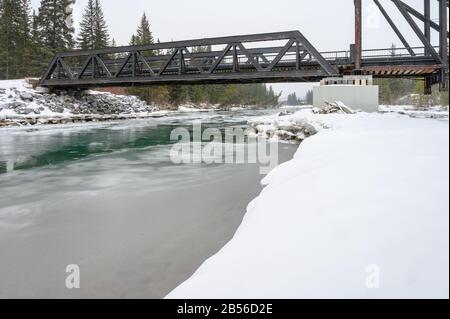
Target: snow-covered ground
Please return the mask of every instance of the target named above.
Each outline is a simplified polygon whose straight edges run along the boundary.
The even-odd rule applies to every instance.
[[[0,82],[0,126],[39,124],[54,124],[93,121],[104,121],[124,119],[134,119],[166,116],[176,113],[176,111],[161,110],[157,107],[149,105],[135,96],[129,96],[115,95],[110,93],[93,91],[77,92],[56,95],[37,92],[24,80],[9,80]],[[179,108],[178,113],[209,111],[217,109],[218,105],[207,106],[184,105]]]
[[[151,116],[163,116],[166,112],[162,112],[157,108],[148,105],[137,97],[116,95],[110,93],[90,91],[61,94],[50,94],[37,92],[24,80],[10,80],[6,81],[0,81],[0,123],[24,125],[31,124],[45,124],[68,123],[75,121],[97,121],[118,119],[139,118],[143,118]]]
[[[435,106],[423,108],[419,108],[415,106],[411,105],[380,105],[379,112],[384,113],[397,113],[407,115],[411,117],[420,118],[445,119],[449,119],[449,106]]]
[[[303,141],[294,159],[277,168],[264,179],[265,190],[248,206],[246,215],[234,238],[219,252],[204,263],[192,277],[172,292],[167,298],[443,298],[449,297],[449,120],[418,119],[396,113],[378,114],[357,113],[353,115],[335,114],[323,115],[313,114],[311,110],[303,110],[293,115],[260,119],[259,123],[268,127],[282,121],[287,131],[291,125],[302,127],[308,124],[319,132]]]

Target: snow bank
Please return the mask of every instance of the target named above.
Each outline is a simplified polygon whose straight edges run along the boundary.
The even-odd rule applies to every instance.
[[[256,105],[236,105],[226,106],[218,104],[209,104],[205,103],[195,104],[190,103],[188,104],[181,105],[177,108],[179,112],[188,113],[210,112],[217,111],[237,111],[253,109],[261,109],[261,107]]]
[[[288,112],[282,112],[274,116],[272,115],[263,117],[259,117],[248,121],[249,125],[253,127],[257,135],[266,138],[271,141],[277,141],[300,142],[309,137],[315,134],[326,126],[321,120],[321,116],[313,113],[313,109],[310,108],[304,109],[294,113]]]
[[[380,105],[379,110],[382,113],[397,113],[410,116],[410,117],[419,118],[444,119],[449,119],[449,107],[447,106],[418,107],[413,105]]]
[[[215,111],[219,109],[219,106],[217,105],[213,105],[201,104],[197,105],[191,104],[183,104],[185,105],[181,105],[178,107],[178,111],[184,113],[189,113],[208,112]]]
[[[317,115],[301,111],[282,120],[276,118],[271,120],[312,124],[320,132],[303,142],[293,160],[277,168],[264,179],[265,189],[249,206],[245,218],[235,236],[221,251],[204,263],[191,278],[169,294],[169,298],[449,298],[449,121],[415,119],[395,114],[367,114],[343,115],[339,114]]]
[[[0,127],[2,123],[32,124],[61,123],[73,121],[96,121],[135,118],[143,118],[153,116],[161,116],[161,112],[157,108],[147,105],[145,102],[134,96],[127,96],[115,95],[110,93],[90,91],[80,92],[63,92],[60,94],[50,94],[40,93],[34,90],[27,84],[25,80],[14,80],[12,81],[0,81]]]

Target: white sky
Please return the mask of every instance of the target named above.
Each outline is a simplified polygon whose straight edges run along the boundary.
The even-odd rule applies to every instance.
[[[127,45],[138,24],[143,12],[147,12],[154,37],[162,41],[181,40],[210,37],[282,31],[299,30],[321,51],[346,50],[353,41],[354,13],[353,0],[279,0],[275,1],[261,0],[228,0],[224,2],[208,0],[173,0],[169,1],[153,0],[103,0],[102,5],[111,34],[119,45]],[[388,48],[394,43],[399,47],[403,47],[400,42],[371,0],[363,0],[364,48]],[[398,12],[390,0],[380,0],[404,34],[411,45],[420,45],[419,41]],[[284,92],[283,96],[296,91],[298,96],[303,96],[306,90],[311,88],[311,84],[274,84],[275,90]],[[77,25],[88,0],[76,0],[74,11],[76,25]],[[405,0],[405,2],[421,11],[423,7],[423,0]],[[438,19],[437,1],[430,1],[436,7],[432,9],[432,19]],[[37,9],[41,0],[32,0],[33,7]],[[433,34],[437,42],[437,35]]]

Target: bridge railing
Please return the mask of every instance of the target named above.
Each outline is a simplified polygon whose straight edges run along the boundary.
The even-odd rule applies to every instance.
[[[415,55],[411,55],[411,52],[406,48],[399,48],[391,47],[393,48],[379,49],[375,49],[363,50],[362,57],[367,59],[370,58],[393,58],[393,59],[401,57],[410,57],[412,56],[423,57],[427,56],[425,47],[412,47],[410,48]]]

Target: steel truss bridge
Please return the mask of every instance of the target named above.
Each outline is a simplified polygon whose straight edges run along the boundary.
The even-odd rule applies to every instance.
[[[421,47],[411,47],[395,23],[379,0],[373,0],[390,26],[403,44],[404,48],[397,48],[362,50],[362,31],[361,0],[355,0],[355,42],[348,51],[319,52],[300,31],[294,31],[203,39],[152,44],[140,46],[133,46],[64,52],[56,54],[40,81],[40,86],[57,89],[71,89],[97,87],[155,85],[242,83],[287,82],[313,82],[327,77],[347,75],[372,75],[376,77],[404,77],[421,78],[425,80],[425,93],[431,93],[431,85],[439,83],[441,91],[448,89],[448,35],[447,24],[449,0],[433,0],[439,4],[439,24],[430,19],[431,0],[425,0],[423,13],[399,0],[391,0],[422,43]],[[432,46],[431,41],[431,29],[439,32],[439,46]],[[417,20],[423,22],[422,28],[417,24]]]

